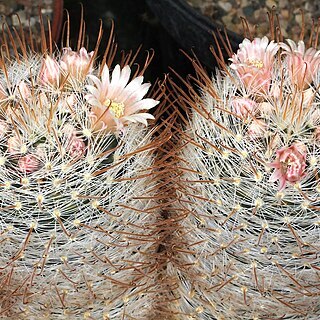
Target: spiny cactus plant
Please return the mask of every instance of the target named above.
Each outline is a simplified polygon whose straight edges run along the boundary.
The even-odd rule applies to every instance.
[[[320,319],[320,291],[319,264],[320,237],[319,124],[320,52],[317,48],[317,35],[312,34],[309,42],[262,38],[246,39],[241,43],[237,53],[230,52],[230,63],[222,63],[222,52],[213,53],[222,67],[212,79],[198,63],[193,61],[199,78],[193,79],[201,89],[200,94],[190,86],[188,94],[174,84],[172,88],[177,92],[177,106],[184,109],[189,117],[184,117],[185,129],[178,129],[180,146],[175,159],[181,164],[177,173],[177,200],[171,218],[176,220],[176,227],[171,238],[174,259],[167,271],[168,276],[177,279],[176,295],[178,302],[171,311],[194,319]]]
[[[74,52],[68,45],[60,51],[54,51],[50,37],[46,40],[43,32],[42,53],[36,53],[23,35],[11,34],[10,39],[3,39],[0,79],[0,189],[0,319],[146,319],[150,314],[150,298],[146,293],[154,287],[156,262],[152,255],[157,249],[157,207],[154,199],[155,191],[155,181],[152,177],[154,156],[152,152],[157,146],[157,141],[152,137],[153,131],[147,128],[147,120],[154,118],[147,111],[158,104],[161,90],[155,92],[153,98],[144,98],[150,87],[150,83],[143,83],[143,73],[150,59],[142,70],[131,71],[132,59],[130,54],[124,57],[121,65],[112,66],[115,50],[113,35],[109,38],[104,56],[100,65],[95,60],[101,37],[100,33],[95,51],[89,52],[81,46],[84,37],[83,22],[77,48]]]

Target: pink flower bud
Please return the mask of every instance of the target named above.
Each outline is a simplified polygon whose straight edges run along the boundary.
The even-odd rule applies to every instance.
[[[284,50],[282,54],[286,56],[286,60],[289,73],[292,83],[298,86],[299,89],[304,89],[308,87],[312,81],[319,68],[320,62],[320,51],[318,51],[314,48],[308,48],[306,51],[305,44],[301,39],[297,45],[293,40],[287,39],[287,44],[281,43],[280,45]]]
[[[266,124],[264,121],[260,120],[255,120],[249,125],[248,130],[248,134],[251,139],[259,138],[263,136],[266,130],[267,125]]]
[[[279,189],[282,190],[285,188],[287,182],[294,183],[298,182],[303,178],[305,174],[306,160],[306,154],[307,150],[305,146],[300,142],[296,142],[289,147],[284,147],[277,151],[277,157],[275,161],[269,166],[276,169],[271,176],[269,181],[273,182],[277,180],[280,182]]]
[[[236,114],[244,118],[247,118],[249,114],[252,114],[256,106],[256,102],[250,99],[246,98],[234,98],[231,102],[232,107]]]
[[[62,69],[70,76],[82,82],[84,78],[92,69],[92,57],[94,52],[87,53],[87,51],[85,48],[81,48],[79,52],[80,53],[73,51],[69,48],[64,48],[60,63]]]
[[[49,56],[46,56],[46,57],[43,62],[40,72],[40,78],[42,83],[45,84],[54,85],[52,86],[58,87],[59,85],[59,79],[60,75],[59,66],[58,62]]]
[[[269,92],[270,96],[271,96],[275,99],[279,99],[281,92],[280,84],[281,86],[281,84],[277,82],[273,82],[270,88]]]
[[[69,154],[72,158],[78,158],[82,156],[84,154],[85,150],[85,144],[81,138],[73,137],[74,138],[70,139],[70,142],[67,147],[67,150]]]
[[[35,171],[39,168],[39,160],[33,155],[31,153],[20,158],[18,162],[18,167],[21,172],[26,173],[31,173]]]

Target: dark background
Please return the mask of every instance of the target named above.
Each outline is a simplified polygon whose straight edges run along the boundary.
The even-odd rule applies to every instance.
[[[194,9],[188,6],[185,0],[83,0],[84,16],[86,23],[86,28],[90,43],[89,49],[93,48],[98,34],[99,26],[99,19],[101,19],[105,31],[102,46],[107,42],[112,19],[115,24],[115,35],[119,50],[129,51],[135,50],[142,44],[142,50],[136,62],[143,64],[146,50],[153,49],[155,53],[154,59],[145,74],[146,80],[153,82],[168,73],[173,74],[171,68],[184,78],[189,74],[194,74],[194,70],[190,61],[180,49],[184,50],[187,54],[192,55],[194,50],[198,58],[209,73],[215,72],[216,62],[209,49],[210,45],[214,44],[212,33],[217,30],[218,26]],[[69,12],[71,21],[73,42],[72,47],[76,47],[76,37],[78,32],[81,7],[78,0],[65,0],[64,7]],[[235,49],[241,41],[236,34],[231,35],[231,42]],[[115,62],[120,60],[118,55]]]
[[[183,76],[193,72],[192,66],[186,57],[179,51],[180,46],[162,26],[158,20],[150,10],[144,0],[83,0],[82,2],[86,24],[86,28],[89,39],[89,48],[93,49],[98,34],[99,26],[99,18],[103,23],[104,35],[102,45],[103,47],[108,39],[112,19],[115,24],[115,37],[118,44],[119,52],[123,50],[127,52],[131,50],[136,50],[141,43],[142,49],[138,57],[137,62],[142,64],[146,55],[145,51],[151,49],[155,51],[154,58],[145,75],[146,79],[153,82],[157,78],[162,78],[164,74],[169,72],[169,66],[174,68],[177,72]],[[71,42],[72,47],[76,46],[76,42],[78,31],[81,8],[78,0],[65,0],[64,6],[70,14],[73,44]],[[120,53],[116,58],[117,63],[120,58]]]

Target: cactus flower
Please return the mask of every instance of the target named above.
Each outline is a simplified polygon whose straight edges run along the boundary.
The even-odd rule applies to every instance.
[[[92,59],[94,52],[92,50],[89,54],[85,48],[81,48],[78,52],[73,51],[68,47],[63,49],[63,53],[61,57],[60,62],[61,68],[67,75],[80,81],[84,81],[83,80],[88,73],[92,71],[92,65],[93,61]]]
[[[23,145],[21,139],[18,135],[14,135],[14,136],[9,137],[7,141],[7,150],[10,154],[14,154],[21,153],[21,147],[23,150]]]
[[[57,61],[48,55],[44,59],[39,75],[42,83],[48,85],[50,85],[54,87],[58,87],[59,85],[59,78],[60,76],[59,65]]]
[[[143,77],[139,76],[129,82],[131,70],[128,65],[122,69],[117,64],[112,73],[110,80],[109,69],[106,64],[102,69],[101,80],[92,74],[88,76],[93,84],[86,86],[89,92],[86,96],[87,101],[91,105],[92,125],[94,130],[106,129],[110,131],[122,131],[125,125],[131,122],[139,122],[147,125],[147,119],[155,119],[151,114],[139,111],[148,110],[156,106],[159,102],[153,99],[143,99],[150,87],[150,83],[143,83]]]
[[[84,141],[80,138],[74,137],[72,137],[67,147],[67,150],[69,154],[72,158],[78,158],[84,155],[86,146],[85,145]]]
[[[271,176],[269,181],[273,182],[277,180],[280,182],[279,189],[282,190],[285,188],[287,182],[294,183],[298,182],[303,178],[305,174],[306,162],[306,152],[304,146],[300,144],[296,143],[288,147],[281,148],[277,152],[277,157],[275,161],[269,166],[276,169]]]
[[[281,42],[281,46],[284,50],[282,54],[286,57],[286,61],[288,65],[288,69],[292,83],[296,84],[300,89],[304,89],[308,87],[319,68],[320,60],[320,51],[315,49],[311,47],[306,50],[304,42],[300,40],[297,45],[293,40],[287,39],[287,44]]]
[[[244,118],[245,118],[249,117],[247,116],[253,113],[256,106],[257,105],[256,102],[251,99],[245,98],[240,98],[236,97],[238,98],[234,98],[231,102],[233,108],[236,114]]]
[[[37,170],[39,166],[40,162],[39,161],[35,156],[31,154],[27,154],[19,159],[18,162],[18,166],[19,170],[26,174],[31,173]]]
[[[263,136],[263,135],[266,131],[267,127],[266,123],[262,120],[255,120],[249,125],[248,130],[248,132],[247,132],[250,137],[251,138],[253,139],[258,138]]]
[[[271,73],[276,55],[279,48],[279,45],[273,41],[269,41],[267,37],[256,38],[252,41],[245,39],[239,46],[239,50],[229,59],[232,63],[229,67],[235,70],[245,86],[249,89],[268,91],[271,79]]]

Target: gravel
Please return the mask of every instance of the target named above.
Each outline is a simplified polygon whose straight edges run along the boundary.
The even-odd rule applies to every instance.
[[[256,29],[255,35],[258,36],[270,35],[269,30],[270,30],[267,12],[271,12],[272,8],[275,7],[275,11],[279,16],[282,35],[286,38],[290,38],[296,41],[300,38],[302,19],[301,10],[303,10],[305,23],[306,37],[312,26],[313,17],[316,23],[320,16],[320,2],[312,0],[225,0],[187,0],[188,3],[216,22],[222,23],[230,30],[243,34],[243,30],[241,17],[246,18],[252,30]]]

